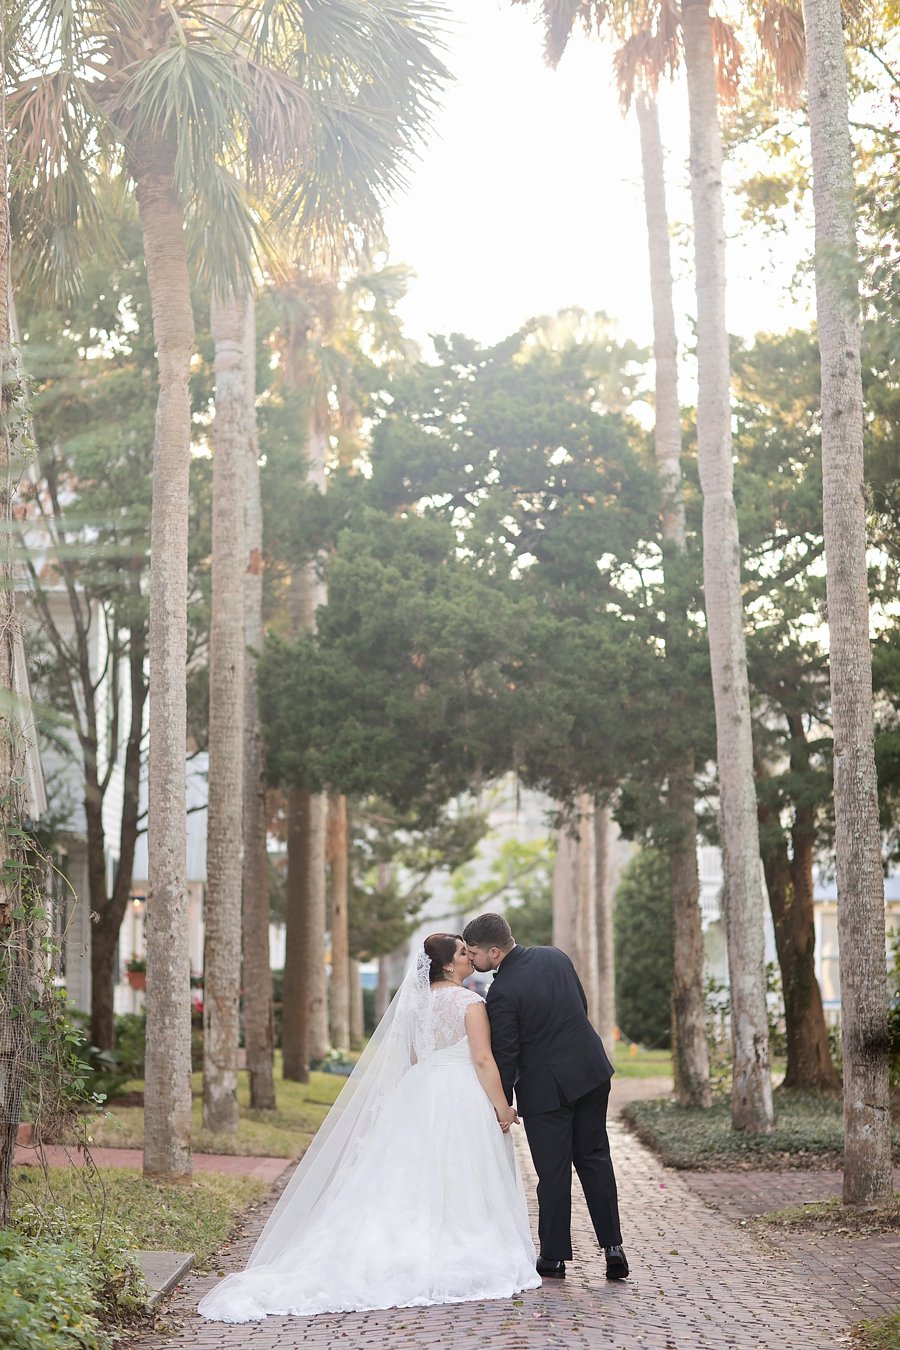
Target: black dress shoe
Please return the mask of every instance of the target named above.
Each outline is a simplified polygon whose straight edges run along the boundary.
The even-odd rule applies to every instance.
[[[629,1266],[623,1248],[619,1245],[605,1247],[606,1265],[606,1279],[611,1280],[621,1280],[627,1278],[629,1274]]]
[[[536,1269],[538,1274],[545,1278],[564,1279],[566,1274],[565,1261],[552,1261],[539,1257],[536,1263]]]

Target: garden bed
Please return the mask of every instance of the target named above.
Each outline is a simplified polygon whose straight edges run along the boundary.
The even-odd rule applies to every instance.
[[[708,1109],[682,1107],[670,1101],[651,1100],[627,1103],[622,1110],[622,1117],[640,1138],[666,1165],[683,1170],[707,1170],[753,1168],[841,1168],[843,1157],[843,1123],[841,1099],[812,1094],[776,1091],[776,1125],[769,1134],[732,1131],[730,1105],[727,1101],[718,1102]],[[900,1157],[900,1131],[894,1130],[896,1156]]]

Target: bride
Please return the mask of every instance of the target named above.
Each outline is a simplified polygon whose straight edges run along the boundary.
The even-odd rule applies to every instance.
[[[425,940],[384,1018],[264,1227],[244,1271],[226,1277],[199,1303],[200,1314],[215,1321],[246,1322],[272,1314],[297,1316],[502,1298],[539,1285],[523,1187],[508,1130],[519,1119],[506,1100],[491,1052],[488,1016],[481,996],[461,986],[473,968],[461,937],[436,933]]]

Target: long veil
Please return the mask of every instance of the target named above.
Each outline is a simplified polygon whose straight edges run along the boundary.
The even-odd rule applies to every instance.
[[[430,960],[422,947],[414,956],[399,989],[318,1132],[305,1153],[263,1229],[249,1259],[246,1270],[276,1264],[289,1246],[306,1228],[338,1175],[345,1175],[387,1098],[414,1064],[424,1062],[434,1051],[433,1015],[429,981]],[[240,1283],[243,1273],[228,1276],[200,1302],[200,1312],[225,1289]]]

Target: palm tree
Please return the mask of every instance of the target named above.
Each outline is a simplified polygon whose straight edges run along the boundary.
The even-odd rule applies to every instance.
[[[677,576],[687,548],[681,467],[681,424],[677,377],[677,346],[663,151],[657,102],[651,92],[641,92],[636,99],[648,237],[655,360],[655,449],[662,493],[661,516],[666,592],[668,601],[666,649],[669,660],[678,660],[678,643],[687,626],[686,606],[678,600]],[[668,778],[669,856],[673,943],[672,1011],[675,1089],[681,1105],[710,1106],[711,1092],[703,994],[703,953],[696,840],[695,763],[693,748],[687,747],[670,766]]]
[[[690,172],[693,213],[697,305],[698,405],[698,457],[703,500],[704,589],[715,707],[733,1043],[732,1123],[735,1129],[763,1131],[772,1127],[773,1113],[764,968],[763,897],[741,579],[740,541],[733,489],[729,340],[725,316],[725,236],[721,178],[722,154],[713,23],[707,0],[685,0],[681,13],[690,120]],[[734,70],[738,51],[735,45],[730,58]]]
[[[244,401],[249,413],[249,433],[245,450],[244,687],[243,732],[243,815],[242,935],[245,1045],[252,1110],[275,1110],[274,1056],[275,1034],[272,983],[269,950],[269,885],[267,843],[266,773],[257,695],[257,659],[263,643],[263,553],[261,489],[255,413],[256,387],[256,336],[255,305],[248,295],[244,316]]]
[[[185,810],[187,487],[191,428],[188,383],[194,335],[186,225],[200,238],[205,266],[223,290],[237,290],[247,274],[258,216],[232,169],[249,162],[250,182],[281,181],[280,217],[316,224],[324,240],[352,231],[371,216],[370,202],[394,184],[444,70],[427,43],[429,13],[418,8],[340,0],[310,24],[305,7],[287,0],[258,0],[251,23],[237,31],[201,0],[172,0],[153,8],[137,0],[55,1],[52,6],[25,0],[22,30],[41,37],[16,55],[11,112],[19,170],[32,191],[23,193],[22,221],[26,260],[35,271],[55,272],[57,286],[77,283],[78,243],[99,226],[92,186],[97,173],[119,168],[134,182],[145,247],[159,365],[151,534],[149,836],[147,1101],[144,1164],[147,1175],[184,1177],[190,1174],[190,1019],[185,860]],[[311,143],[324,164],[330,147],[333,176],[344,186],[339,219],[321,215],[322,181],[310,172]],[[278,66],[289,51],[296,75],[318,94],[330,91],[311,135],[309,89]],[[394,79],[402,95],[385,115],[385,89]]]
[[[251,404],[247,397],[247,374],[244,350],[246,306],[239,296],[212,294],[211,330],[215,346],[216,414],[214,432],[212,524],[212,605],[210,631],[209,778],[204,964],[204,1043],[203,1118],[205,1127],[215,1132],[237,1132],[237,1076],[242,925],[241,920],[243,823],[244,673],[245,636],[244,609],[246,457],[250,433]]]
[[[816,239],[816,295],[821,368],[823,495],[834,749],[834,775],[845,1131],[844,1203],[861,1204],[887,1199],[892,1187],[883,873],[874,751],[863,449],[863,417],[854,189],[849,126],[846,60],[840,0],[804,0]]]

